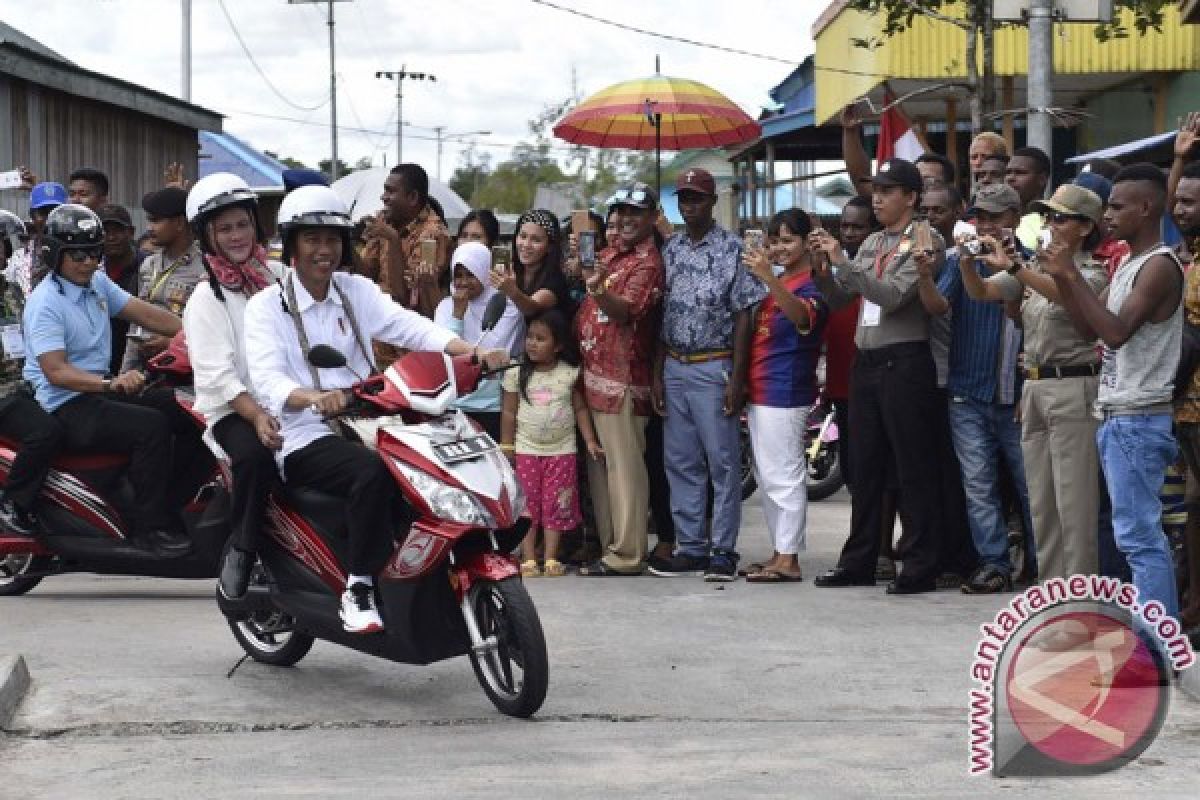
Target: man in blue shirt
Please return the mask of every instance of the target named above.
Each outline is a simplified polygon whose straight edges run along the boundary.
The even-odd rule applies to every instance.
[[[180,435],[174,449],[177,463],[194,464],[201,444],[198,428],[176,404],[171,390],[144,392],[145,375],[133,370],[114,378],[107,377],[111,355],[110,318],[114,316],[170,337],[182,326],[177,316],[130,296],[99,269],[105,235],[98,215],[83,206],[68,203],[55,209],[47,218],[44,239],[49,274],[30,295],[23,314],[26,356],[24,377],[32,385],[38,403],[63,425],[64,444],[71,449],[131,452],[130,476],[138,512],[133,537],[143,547],[168,558],[190,551],[188,538],[168,530],[166,493],[172,474],[172,431]]]
[[[704,573],[706,581],[735,580],[741,500],[739,420],[744,400],[752,327],[752,308],[767,295],[767,289],[741,265],[742,244],[735,235],[717,225],[713,217],[716,195],[714,178],[703,169],[688,169],[677,180],[677,198],[687,231],[673,236],[663,248],[666,283],[662,328],[653,386],[656,411],[664,416],[664,455],[676,532],[676,551],[671,558],[651,557],[647,567],[654,575],[669,576]],[[710,485],[713,493],[712,520],[709,537],[705,532],[705,512]]]
[[[1012,567],[1008,552],[1008,526],[999,483],[1002,461],[1012,477],[1026,531],[1032,531],[1026,482],[1020,444],[1021,434],[1015,413],[1019,389],[1017,360],[1021,347],[1021,332],[1002,306],[970,299],[962,283],[961,270],[987,270],[978,263],[967,244],[958,248],[957,268],[947,269],[938,287],[953,308],[947,389],[951,432],[960,464],[972,537],[980,560],[979,567],[961,588],[968,593],[993,593],[1011,590]],[[1018,192],[1003,182],[978,186],[968,217],[974,217],[977,233],[1003,241],[1010,238],[1023,255],[1029,256],[1013,235],[1022,208]]]

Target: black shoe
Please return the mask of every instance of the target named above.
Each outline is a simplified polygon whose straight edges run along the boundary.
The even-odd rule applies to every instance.
[[[875,578],[871,576],[862,576],[854,574],[843,568],[837,567],[818,576],[814,580],[814,585],[821,588],[863,587],[875,585]]]
[[[961,592],[969,594],[993,594],[1012,591],[1012,580],[1010,576],[999,568],[994,566],[981,566],[961,588]]]
[[[738,557],[736,553],[728,552],[714,552],[709,559],[709,563],[704,572],[704,581],[709,582],[728,582],[735,581],[737,576],[737,567]]]
[[[0,527],[24,536],[32,536],[36,533],[38,524],[36,517],[30,512],[20,508],[5,494],[0,491]]]
[[[936,578],[930,578],[918,580],[908,579],[902,576],[899,576],[888,584],[886,589],[886,593],[892,595],[908,595],[936,591],[937,587],[937,583]]]
[[[709,558],[705,556],[692,556],[684,554],[677,554],[669,558],[650,558],[647,563],[647,570],[652,574],[663,577],[671,577],[691,575],[702,575],[709,565]]]
[[[134,543],[138,546],[164,558],[175,558],[187,555],[192,552],[192,545],[190,539],[184,535],[166,530],[160,529],[151,531],[143,536],[137,538]]]
[[[222,595],[228,599],[239,599],[244,596],[247,590],[251,572],[256,561],[255,553],[244,551],[231,546],[223,562],[218,579],[218,588]]]

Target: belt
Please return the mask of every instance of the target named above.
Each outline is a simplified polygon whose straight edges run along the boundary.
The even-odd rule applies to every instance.
[[[701,351],[693,353],[682,353],[668,347],[667,354],[673,359],[685,364],[692,364],[708,362],[721,359],[732,358],[733,350],[721,350]]]
[[[1153,404],[1148,406],[1137,408],[1093,409],[1093,417],[1099,420],[1125,416],[1145,416],[1168,415],[1173,413],[1173,406],[1170,402]]]
[[[1059,379],[1066,378],[1096,376],[1099,372],[1099,366],[1095,364],[1087,364],[1083,365],[1061,366],[1044,365],[1024,369],[1024,375],[1027,380]]]
[[[869,349],[860,349],[857,354],[855,363],[861,363],[865,366],[884,363],[893,359],[925,355],[929,355],[930,351],[928,342],[924,341],[902,342]]]

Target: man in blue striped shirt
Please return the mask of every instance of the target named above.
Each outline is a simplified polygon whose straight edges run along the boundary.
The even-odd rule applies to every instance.
[[[1001,463],[1008,468],[1017,492],[1026,530],[1032,530],[1020,442],[1020,428],[1015,416],[1015,402],[1019,396],[1018,357],[1021,347],[1021,332],[1002,306],[971,300],[964,289],[960,269],[987,270],[966,246],[959,246],[956,253],[947,257],[947,269],[939,287],[953,308],[947,387],[950,425],[961,468],[971,532],[980,561],[978,569],[962,587],[968,593],[993,593],[1011,590],[1011,567],[1008,551],[1007,520],[999,488]],[[975,220],[977,234],[1001,242],[1011,238],[1022,207],[1018,193],[1004,183],[979,186],[968,216]],[[1014,243],[1027,256],[1019,242]]]

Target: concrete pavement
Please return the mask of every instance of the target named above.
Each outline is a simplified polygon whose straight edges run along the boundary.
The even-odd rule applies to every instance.
[[[971,598],[955,592],[892,599],[877,589],[818,590],[810,577],[832,564],[847,529],[848,502],[844,494],[812,507],[803,585],[705,584],[697,578],[532,579],[528,583],[542,617],[550,650],[551,684],[546,704],[535,721],[510,720],[493,711],[464,658],[424,668],[396,665],[321,643],[294,669],[274,669],[248,662],[227,677],[241,653],[214,605],[210,584],[75,575],[46,581],[25,598],[3,598],[0,651],[25,654],[34,685],[0,742],[0,798],[235,797],[567,797],[873,797],[1042,796],[1052,794],[1196,796],[1200,706],[1177,694],[1163,734],[1139,760],[1121,771],[1085,780],[967,778],[966,697],[978,630],[1008,598]],[[755,498],[747,504],[741,551],[749,561],[769,552]]]

